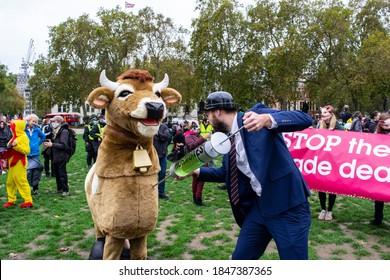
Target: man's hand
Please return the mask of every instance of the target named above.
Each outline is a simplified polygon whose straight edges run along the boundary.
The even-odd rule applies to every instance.
[[[193,175],[199,176],[200,169],[199,168],[190,173],[184,176],[180,177],[179,176],[175,177],[174,181],[181,181],[187,178],[192,176]]]
[[[46,147],[52,147],[53,143],[50,141],[46,141],[42,143],[44,144],[43,145]]]
[[[12,148],[16,146],[17,145],[17,141],[16,140],[12,141],[14,142],[8,143],[7,148]]]
[[[268,114],[258,114],[254,112],[250,111],[244,114],[243,119],[243,123],[246,129],[250,132],[258,131],[264,127],[271,128],[272,124],[272,122]]]
[[[211,139],[211,134],[209,133],[203,136],[203,137],[206,141]]]

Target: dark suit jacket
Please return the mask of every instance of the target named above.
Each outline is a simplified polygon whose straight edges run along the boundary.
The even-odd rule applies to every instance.
[[[259,131],[250,133],[245,129],[240,131],[244,146],[251,170],[255,175],[262,187],[262,192],[260,200],[260,209],[266,215],[276,215],[294,207],[306,201],[310,193],[307,185],[293,160],[291,155],[285,143],[281,132],[289,132],[302,130],[312,125],[312,120],[310,116],[300,111],[280,111],[271,109],[259,103],[249,110],[261,114],[271,114],[279,126],[275,129],[264,128]],[[247,214],[258,198],[257,194],[253,190],[250,184],[249,179],[238,170],[239,192],[240,202],[236,205],[231,204],[234,216],[238,225],[241,226]],[[200,168],[199,180],[211,182],[221,182],[225,181],[230,199],[230,183],[229,164],[229,154],[223,156],[223,163],[221,168]],[[243,113],[238,113],[238,125],[240,128],[243,124]]]

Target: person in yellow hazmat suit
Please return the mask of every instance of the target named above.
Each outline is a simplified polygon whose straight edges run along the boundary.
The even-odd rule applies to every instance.
[[[2,153],[1,157],[8,160],[7,161],[9,171],[6,183],[6,188],[8,196],[8,202],[3,207],[5,209],[16,205],[16,198],[17,190],[24,201],[24,203],[20,204],[20,208],[29,208],[33,207],[31,191],[27,178],[27,156],[30,152],[29,139],[25,132],[26,124],[25,120],[13,120],[10,125],[13,136],[7,146],[7,150]]]

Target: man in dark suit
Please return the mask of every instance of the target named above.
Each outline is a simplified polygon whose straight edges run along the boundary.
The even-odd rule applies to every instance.
[[[274,239],[278,249],[280,259],[308,259],[308,237],[311,220],[308,198],[310,192],[286,145],[281,132],[291,132],[305,129],[313,123],[311,117],[302,111],[282,111],[270,109],[263,104],[259,103],[245,113],[237,113],[232,96],[226,92],[214,92],[208,96],[205,109],[209,121],[216,131],[227,133],[233,133],[243,126],[246,128],[233,135],[235,152],[235,159],[228,154],[224,156],[222,166],[218,168],[201,167],[193,172],[199,176],[199,180],[211,182],[225,182],[234,216],[237,223],[241,228],[235,249],[232,255],[232,259],[260,259],[270,241]],[[236,173],[238,180],[234,180],[232,165],[233,160],[237,165]],[[235,187],[238,187],[238,195],[235,195]]]

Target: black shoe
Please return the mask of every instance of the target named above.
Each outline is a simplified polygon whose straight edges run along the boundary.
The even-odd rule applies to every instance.
[[[120,258],[120,260],[129,260],[130,258],[130,249],[128,249],[124,247],[123,247]]]
[[[203,207],[208,206],[202,202],[202,198],[196,198],[195,203],[195,205]]]
[[[164,200],[169,200],[169,198],[165,193],[163,194],[159,194],[159,198],[166,199]]]
[[[376,226],[378,226],[382,225],[382,221],[374,219],[374,221],[373,219],[370,223],[370,225]]]
[[[89,260],[102,260],[103,258],[103,252],[104,248],[105,240],[104,238],[100,238],[94,242],[89,255]]]

